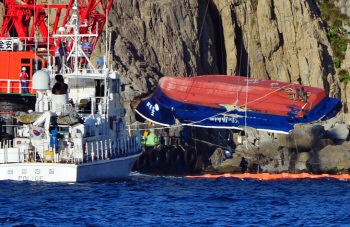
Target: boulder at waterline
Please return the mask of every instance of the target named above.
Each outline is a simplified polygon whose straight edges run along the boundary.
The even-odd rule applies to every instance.
[[[342,146],[338,145],[334,146],[329,145],[327,146],[321,150],[315,153],[315,157],[311,158],[308,162],[313,165],[314,168],[317,172],[324,173],[336,174],[340,171],[348,170],[350,167],[350,153],[348,149]]]

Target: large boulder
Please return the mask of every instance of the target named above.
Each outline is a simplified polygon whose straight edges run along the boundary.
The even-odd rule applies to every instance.
[[[350,153],[348,149],[342,146],[337,145],[335,146],[328,145],[330,146],[327,146],[321,150],[315,153],[315,157],[310,159],[309,162],[315,167],[318,172],[322,172],[334,174],[341,172],[347,172],[350,167]]]
[[[240,173],[241,171],[240,163],[241,161],[241,155],[237,154],[233,154],[232,158],[224,160],[220,165],[218,168],[219,172],[226,173]],[[249,166],[249,162],[248,160],[248,164]]]
[[[216,148],[215,150],[209,159],[211,162],[211,166],[216,170],[218,170],[219,167],[224,160],[226,160],[226,156],[224,150],[221,148]]]
[[[308,163],[308,161],[312,156],[310,152],[301,152],[299,153],[295,153],[291,155],[291,158],[290,171],[295,172],[306,172],[308,169],[307,161]]]
[[[329,145],[334,145],[333,141],[329,139],[322,139],[320,140],[313,146],[312,151],[315,152],[322,150],[323,148]]]
[[[350,150],[350,141],[345,141],[340,145],[342,146],[349,150]]]
[[[324,128],[322,125],[310,124],[296,124],[293,129],[290,133],[289,135],[285,135],[281,134],[277,135],[277,141],[279,145],[280,146],[294,148],[300,151],[308,151],[310,150],[323,138],[324,134]]]
[[[323,125],[325,130],[328,130],[333,127],[337,124],[343,123],[342,122],[342,121],[339,117],[335,117],[333,118],[332,118],[322,122],[322,126]]]
[[[277,149],[273,151],[267,152],[262,152],[263,155],[259,156],[260,157],[257,161],[257,164],[259,164],[262,171],[262,172],[277,173],[285,172],[289,170],[290,166],[290,152],[288,148],[285,147],[281,149]]]
[[[331,139],[335,141],[344,141],[348,138],[349,132],[349,126],[345,124],[336,124],[335,126],[328,129],[325,134],[325,138],[327,138]]]
[[[280,151],[279,150],[279,146],[278,144],[273,142],[269,142],[265,141],[266,142],[261,143],[259,147],[258,153],[259,153],[268,158],[273,159],[278,156],[279,156]]]

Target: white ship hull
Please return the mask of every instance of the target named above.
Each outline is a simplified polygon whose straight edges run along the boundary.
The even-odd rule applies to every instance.
[[[0,164],[0,180],[30,181],[57,182],[79,182],[90,181],[113,180],[128,177],[135,162],[141,153],[130,156],[107,160],[103,160],[79,164],[57,163],[43,163],[39,162],[35,163],[18,163]]]

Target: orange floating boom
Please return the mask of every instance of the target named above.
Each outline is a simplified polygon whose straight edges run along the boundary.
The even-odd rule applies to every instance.
[[[267,180],[288,179],[292,179],[313,178],[331,178],[342,179],[346,180],[350,179],[350,174],[334,175],[325,174],[317,175],[306,173],[294,174],[288,173],[272,174],[266,173],[254,174],[248,173],[240,174],[236,174],[224,173],[226,174],[216,175],[206,174],[202,175],[192,176],[186,176],[189,178],[216,178],[223,177],[244,178],[249,178],[263,180]]]

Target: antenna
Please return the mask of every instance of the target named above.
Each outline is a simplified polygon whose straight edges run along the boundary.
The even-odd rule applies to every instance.
[[[106,32],[105,37],[106,41],[105,44],[106,42],[105,48],[106,46],[106,53],[104,61],[105,65],[104,63],[105,66],[103,67],[107,68],[108,64],[107,61],[109,52],[108,54],[108,40],[107,42],[108,38],[108,7],[106,7],[105,11],[106,15],[106,19],[105,26]],[[108,4],[108,0],[106,5],[107,6]]]

